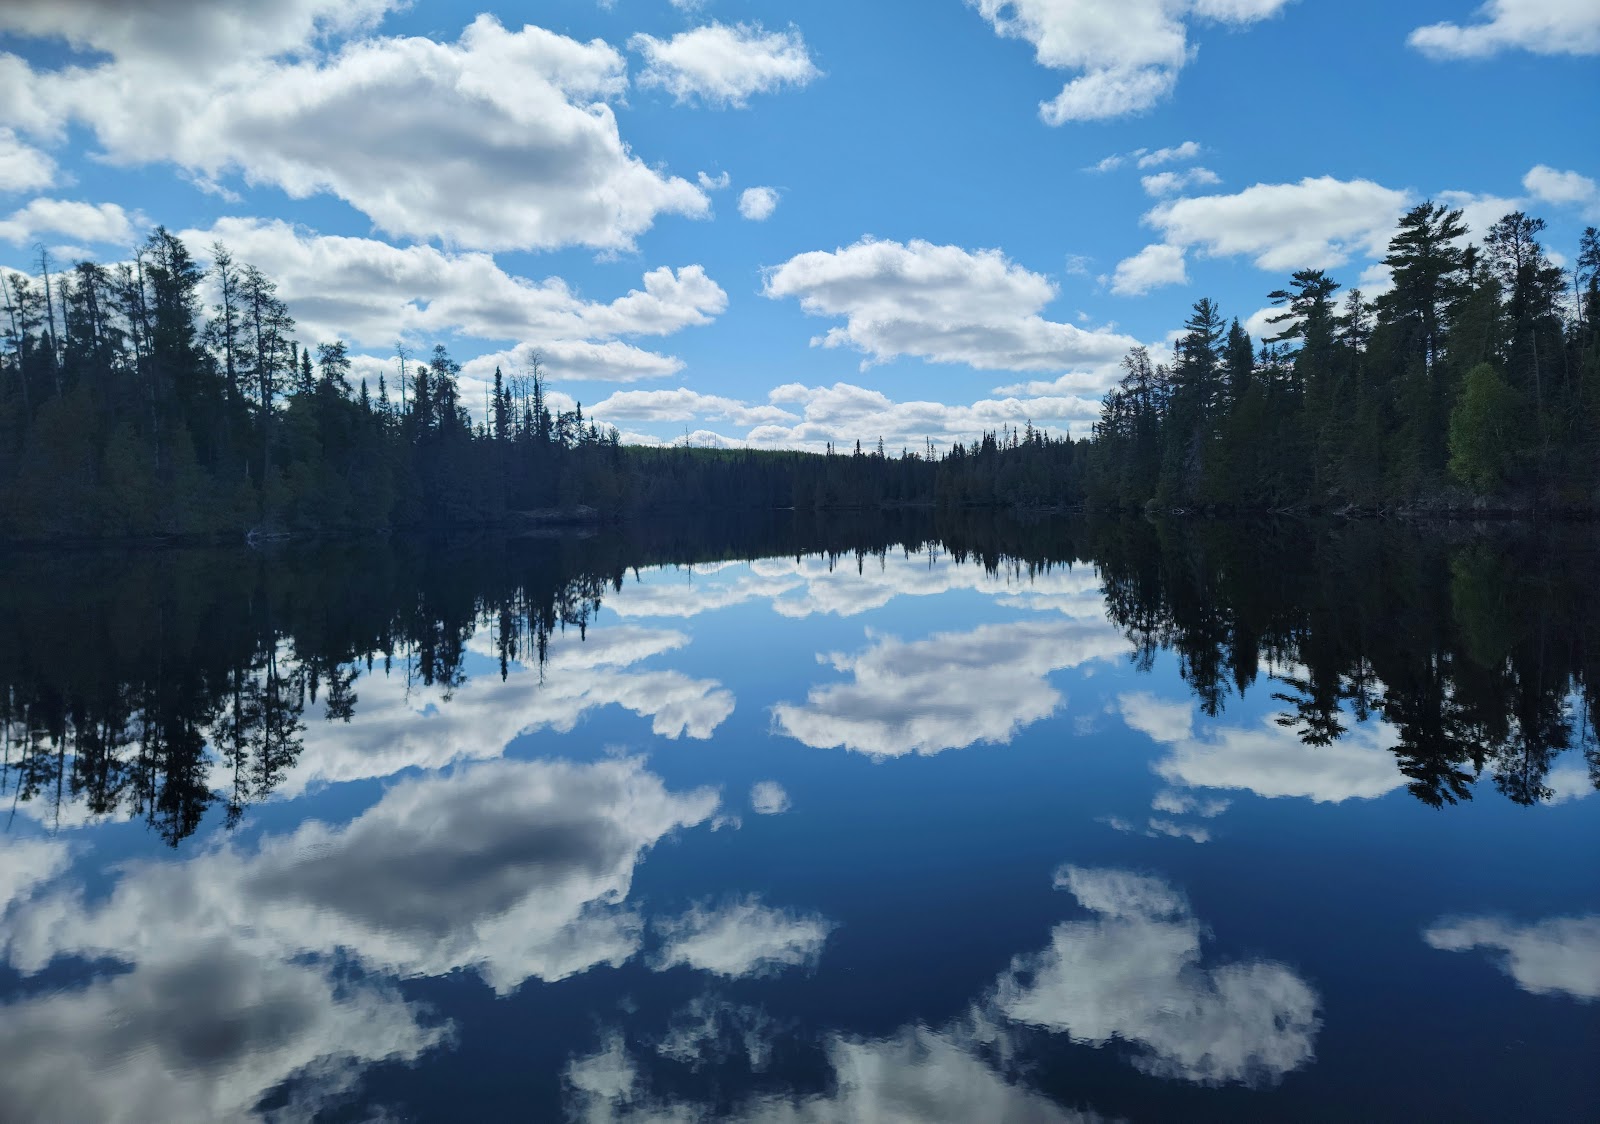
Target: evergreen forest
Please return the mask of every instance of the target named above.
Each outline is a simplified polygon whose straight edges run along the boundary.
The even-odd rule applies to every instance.
[[[1592,513],[1600,502],[1600,233],[1585,230],[1571,271],[1555,265],[1539,218],[1509,213],[1471,243],[1460,211],[1425,202],[1402,216],[1385,258],[1394,286],[1372,300],[1320,270],[1299,270],[1269,297],[1278,310],[1262,346],[1207,298],[1197,300],[1165,363],[1135,348],[1088,438],[1049,434],[1031,424],[946,448],[885,450],[881,436],[862,433],[852,448],[826,452],[627,446],[582,411],[550,408],[544,370],[497,372],[483,419],[474,421],[459,393],[460,367],[443,344],[415,357],[401,348],[399,385],[355,383],[345,342],[303,340],[272,278],[214,245],[207,269],[178,237],[159,227],[127,262],[55,268],[42,251],[36,273],[0,272],[0,540],[235,538],[253,532],[338,532],[501,524],[585,508],[605,520],[694,509],[866,509],[901,506],[1336,511],[1416,510]]]

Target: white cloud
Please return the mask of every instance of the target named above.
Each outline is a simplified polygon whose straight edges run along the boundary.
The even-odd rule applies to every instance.
[[[1523,177],[1523,186],[1534,198],[1549,204],[1559,206],[1575,206],[1581,208],[1588,218],[1600,214],[1600,187],[1594,179],[1574,171],[1561,171],[1545,165],[1537,165]]]
[[[1134,154],[1138,157],[1137,166],[1141,169],[1156,167],[1169,163],[1180,162],[1194,159],[1201,153],[1201,145],[1190,139],[1175,146],[1165,147],[1149,152],[1140,151]]]
[[[1505,953],[1501,966],[1522,989],[1538,995],[1562,995],[1585,1002],[1600,1000],[1600,915],[1550,919],[1522,926],[1494,917],[1463,918],[1440,922],[1423,933],[1424,940],[1433,948],[1450,951],[1466,951],[1477,948]]]
[[[1196,167],[1182,171],[1167,171],[1148,175],[1141,177],[1141,185],[1146,194],[1157,197],[1174,194],[1191,186],[1208,186],[1220,183],[1220,176],[1205,167]]]
[[[1588,0],[1488,0],[1476,12],[1482,21],[1464,26],[1448,21],[1416,28],[1407,39],[1411,46],[1434,58],[1482,58],[1513,48],[1546,55],[1600,55],[1600,10]]]
[[[676,357],[646,350],[622,341],[550,340],[541,343],[525,342],[508,349],[483,354],[463,363],[463,402],[471,407],[468,382],[476,384],[475,393],[492,380],[492,372],[498,366],[506,373],[529,373],[536,361],[546,378],[555,381],[589,381],[627,383],[670,377],[680,373],[686,364]]]
[[[481,339],[530,339],[535,343],[665,335],[709,322],[728,306],[728,296],[700,266],[652,269],[643,276],[643,286],[604,304],[582,298],[559,276],[536,282],[504,272],[487,253],[451,253],[422,245],[401,248],[379,240],[316,234],[276,219],[227,218],[202,231],[181,231],[181,236],[199,256],[209,256],[211,243],[221,240],[238,260],[254,264],[272,279],[296,318],[318,339],[339,337],[361,346],[392,343],[398,335],[433,336],[455,333]]]
[[[873,363],[908,355],[943,363],[965,363],[982,370],[1041,371],[1088,365],[1113,365],[1138,341],[1105,329],[1089,330],[1044,319],[1039,313],[1057,294],[1051,280],[1011,262],[997,248],[974,251],[915,240],[907,244],[867,239],[837,250],[804,252],[767,272],[764,290],[769,297],[798,299],[806,313],[846,318],[847,323],[812,342],[830,347],[851,346],[865,353]]]
[[[1272,323],[1273,319],[1284,314],[1285,310],[1277,306],[1267,306],[1257,310],[1243,319],[1242,326],[1255,340],[1265,340],[1275,337],[1291,324],[1297,322],[1298,318],[1293,318],[1287,322],[1276,324]]]
[[[32,200],[0,222],[0,238],[19,245],[31,244],[45,234],[66,235],[89,243],[127,247],[135,238],[135,222],[143,222],[138,216],[131,216],[120,206],[113,203],[94,204],[40,197]]]
[[[1033,46],[1037,62],[1043,67],[1079,72],[1054,99],[1040,104],[1040,116],[1049,124],[1118,117],[1147,110],[1166,97],[1176,85],[1179,72],[1193,57],[1186,20],[1193,17],[1243,26],[1275,14],[1289,0],[1134,0],[1115,3],[1097,0],[968,0],[1002,37],[1022,39]]]
[[[1495,223],[1508,214],[1526,208],[1528,202],[1522,198],[1506,197],[1455,190],[1437,192],[1437,201],[1452,209],[1459,209],[1463,212],[1462,219],[1469,235],[1460,240],[1463,244],[1472,237],[1482,238]]]
[[[776,209],[779,201],[779,194],[774,188],[762,186],[745,189],[739,197],[738,208],[742,217],[751,221],[764,221],[772,215]]]
[[[215,69],[252,58],[266,58],[307,49],[320,38],[370,29],[385,13],[403,6],[403,0],[242,0],[226,5],[183,3],[128,4],[125,0],[15,0],[0,8],[0,29],[31,37],[64,39],[75,47],[112,54],[150,66],[179,63],[188,68]]]
[[[1163,701],[1143,692],[1119,696],[1118,705],[1126,724],[1171,747],[1166,755],[1151,767],[1168,783],[1187,787],[1248,790],[1264,797],[1300,797],[1323,803],[1376,798],[1404,785],[1405,779],[1390,748],[1398,738],[1390,726],[1376,721],[1356,726],[1331,745],[1311,747],[1268,715],[1255,727],[1214,726],[1202,732],[1195,732],[1190,705]]]
[[[857,439],[867,448],[882,436],[889,451],[922,448],[925,437],[933,440],[937,449],[956,441],[971,441],[1004,425],[1019,429],[1026,423],[1081,435],[1099,414],[1099,400],[1084,396],[1049,396],[1026,398],[982,399],[966,405],[924,401],[893,401],[881,392],[839,382],[833,386],[810,388],[791,383],[771,391],[772,402],[800,408],[803,420],[791,426],[768,424],[753,429],[746,437],[754,445],[819,449],[831,440],[838,451],[847,451]]]
[[[730,25],[714,22],[662,40],[646,34],[635,35],[628,45],[643,56],[646,64],[638,79],[639,86],[663,88],[679,102],[698,100],[708,105],[743,107],[751,94],[770,92],[786,85],[804,86],[820,75],[809,55],[800,31],[792,26],[782,31],[767,32],[759,23]]]
[[[1111,281],[1111,291],[1118,295],[1135,296],[1144,294],[1158,287],[1174,284],[1185,284],[1188,280],[1184,249],[1180,246],[1162,243],[1153,243],[1145,247],[1136,254],[1119,262]]]
[[[993,1006],[1005,1018],[1069,1035],[1073,1041],[1101,1047],[1120,1040],[1139,1050],[1132,1063],[1158,1077],[1208,1084],[1270,1084],[1312,1061],[1320,1023],[1317,993],[1287,966],[1262,959],[1204,967],[1202,960],[1202,928],[1182,896],[1161,880],[1117,870],[1097,870],[1066,866],[1055,881],[1099,917],[1055,926],[1049,946],[1035,955],[1018,957],[998,984]]]
[[[1085,386],[1083,395],[1052,394],[980,400],[966,405],[930,401],[895,401],[880,392],[842,382],[826,388],[787,384],[770,391],[768,404],[754,404],[688,390],[619,392],[593,406],[596,416],[610,422],[671,423],[723,418],[738,426],[753,426],[739,439],[701,431],[729,448],[745,444],[767,448],[797,448],[822,451],[830,441],[840,451],[849,451],[859,439],[864,449],[882,438],[889,453],[896,456],[902,448],[921,450],[928,439],[941,449],[956,441],[968,442],[1003,426],[1021,428],[1030,421],[1037,428],[1080,434],[1090,426],[1101,409],[1096,395],[1116,379],[1102,375]]]
[[[208,14],[174,34],[175,44],[210,38],[226,43],[213,54],[174,52],[154,33],[174,21],[157,18],[134,30],[132,11],[94,32],[94,20],[52,16],[23,21],[23,32],[42,34],[66,20],[110,59],[96,65],[14,76],[32,99],[6,123],[37,130],[79,121],[94,134],[110,163],[129,166],[167,160],[213,184],[234,171],[252,183],[272,183],[297,199],[327,192],[347,201],[391,234],[476,248],[549,248],[577,244],[610,249],[626,248],[663,213],[705,216],[710,202],[698,186],[643,164],[622,141],[608,99],[622,94],[627,82],[624,58],[604,42],[581,43],[534,26],[511,32],[489,15],[478,16],[455,43],[380,35],[350,40],[329,56],[314,51],[314,32],[369,22],[388,5],[298,2],[265,20],[260,31],[248,21],[272,6],[254,2],[216,18]],[[56,5],[75,13],[111,5]],[[192,5],[167,5],[168,14],[191,12]]]
[[[724,977],[737,978],[768,974],[788,968],[815,965],[834,924],[819,916],[766,907],[753,897],[712,908],[697,905],[680,918],[657,922],[656,927],[665,940],[656,965],[661,970],[683,965]]]
[[[1545,165],[1539,165],[1528,171],[1523,180],[1523,185],[1535,198],[1554,204],[1584,203],[1594,199],[1600,190],[1594,180],[1574,171],[1560,171]]]
[[[697,176],[697,180],[702,189],[708,191],[719,191],[727,188],[732,180],[729,173],[725,171],[713,176],[702,170]]]
[[[804,704],[780,703],[772,709],[778,730],[814,748],[842,747],[876,757],[931,754],[976,743],[1007,744],[1021,729],[1055,713],[1064,700],[1047,678],[1051,671],[1122,656],[1127,646],[1124,637],[1103,620],[1030,620],[981,626],[966,633],[942,633],[913,643],[886,636],[854,657],[835,652],[824,657],[834,669],[851,674],[852,680],[811,689]]]
[[[1381,258],[1409,196],[1367,180],[1342,181],[1329,176],[1302,179],[1299,183],[1257,184],[1236,193],[1184,198],[1160,204],[1145,215],[1143,222],[1161,231],[1168,246],[1194,248],[1213,256],[1247,255],[1262,269],[1281,273],[1300,268],[1332,268],[1343,264],[1356,252]]]
[[[739,426],[756,426],[797,420],[797,416],[776,406],[753,406],[726,397],[703,394],[681,387],[675,390],[619,391],[593,405],[592,412],[597,418],[610,422],[678,422],[701,418],[724,418]]]
[[[752,808],[758,815],[777,815],[788,811],[791,806],[788,794],[777,781],[760,781],[752,787],[750,798]]]
[[[278,220],[225,218],[206,229],[179,232],[197,255],[208,260],[212,242],[221,240],[240,262],[253,263],[274,280],[307,338],[320,341],[342,338],[360,347],[388,347],[399,337],[427,342],[449,333],[484,340],[520,339],[518,346],[481,357],[464,368],[469,379],[488,379],[495,365],[526,370],[536,353],[552,378],[623,381],[670,376],[684,367],[678,359],[647,351],[616,337],[668,335],[687,327],[708,324],[725,310],[728,296],[699,265],[653,269],[644,274],[642,287],[606,303],[585,299],[558,276],[539,281],[508,274],[487,253],[443,251],[427,245],[398,247],[375,239],[319,235]]]
[[[0,128],[0,192],[21,192],[45,189],[55,183],[56,169],[54,160],[45,153],[21,141],[11,128]]]

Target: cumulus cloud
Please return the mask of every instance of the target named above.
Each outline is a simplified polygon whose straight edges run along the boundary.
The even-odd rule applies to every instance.
[[[201,69],[224,67],[245,58],[264,58],[309,49],[318,39],[370,29],[387,12],[403,6],[401,0],[242,0],[226,5],[198,3],[128,3],[123,0],[15,0],[0,9],[0,28],[23,36],[64,39],[76,48],[118,55],[147,64],[178,63]]]
[[[1523,926],[1495,917],[1462,918],[1442,921],[1424,932],[1422,937],[1432,948],[1455,952],[1482,949],[1492,953],[1502,953],[1501,966],[1523,990],[1540,995],[1561,995],[1584,1002],[1600,1000],[1600,915],[1549,919]]]
[[[931,754],[980,742],[1006,744],[1023,728],[1056,712],[1064,700],[1047,678],[1051,671],[1118,657],[1126,651],[1126,641],[1105,620],[1026,620],[1012,623],[981,626],[967,633],[941,633],[913,643],[886,636],[855,656],[835,652],[823,657],[834,669],[851,674],[852,680],[811,689],[804,704],[781,703],[772,709],[778,730],[816,748],[842,747],[876,757]]]
[[[625,249],[663,213],[705,216],[710,202],[699,186],[646,165],[623,143],[609,100],[626,90],[623,55],[599,40],[582,43],[531,25],[512,32],[488,15],[479,16],[453,44],[420,37],[362,36],[325,55],[316,51],[317,36],[369,25],[389,6],[386,2],[348,4],[305,0],[276,7],[254,0],[219,15],[197,14],[165,44],[158,33],[198,12],[192,5],[165,5],[142,26],[143,7],[101,20],[81,13],[118,7],[106,4],[26,6],[10,25],[23,34],[62,34],[109,56],[93,65],[36,73],[10,55],[11,82],[30,91],[3,123],[23,129],[59,131],[73,121],[91,130],[109,162],[126,166],[166,160],[212,184],[235,172],[251,183],[273,184],[297,199],[327,192],[351,204],[392,235],[485,249],[548,248],[571,245]],[[174,56],[175,43],[194,47]]]
[[[752,897],[713,908],[697,905],[679,918],[656,922],[664,943],[656,962],[661,970],[683,965],[730,979],[769,974],[789,968],[815,965],[834,924],[819,915],[767,907]]]
[[[1409,45],[1432,57],[1441,59],[1484,58],[1513,48],[1544,55],[1600,55],[1600,10],[1586,0],[1489,0],[1477,10],[1480,22],[1464,26],[1448,21],[1416,28],[1408,38]]]
[[[1118,263],[1111,281],[1111,291],[1117,295],[1134,296],[1142,295],[1161,286],[1188,283],[1184,248],[1180,246],[1162,243],[1152,243],[1136,254]]]
[[[1551,205],[1580,207],[1588,217],[1600,213],[1600,188],[1594,179],[1574,171],[1561,171],[1545,165],[1537,165],[1523,177],[1523,186],[1534,198]]]
[[[0,127],[0,192],[24,192],[44,189],[53,185],[56,177],[55,161],[45,153],[21,141],[13,129]]]
[[[1114,3],[1104,0],[1079,0],[1070,4],[1054,0],[968,0],[1002,37],[1021,39],[1033,46],[1037,63],[1047,68],[1078,72],[1054,99],[1039,104],[1040,117],[1049,124],[1120,117],[1150,109],[1172,92],[1182,68],[1195,56],[1188,39],[1188,20],[1197,19],[1242,26],[1267,18],[1283,7],[1289,0],[1138,0]]]
[[[1151,1075],[1212,1085],[1229,1083],[1270,1084],[1312,1061],[1320,1023],[1317,993],[1285,964],[1262,960],[1203,965],[1202,927],[1182,895],[1158,879],[1129,872],[1065,866],[1055,880],[1098,918],[1057,925],[1045,950],[1017,958],[997,986],[993,1007],[1005,1018],[1068,1035],[1073,1041],[1102,1047],[1119,1040],[1137,1049],[1133,1064]]]
[[[1154,173],[1141,177],[1141,186],[1148,195],[1159,197],[1174,194],[1193,186],[1208,186],[1220,183],[1220,177],[1214,172],[1202,166],[1182,171],[1169,171]]]
[[[135,223],[143,220],[130,215],[119,205],[112,203],[94,204],[40,197],[32,200],[0,222],[0,238],[19,245],[30,244],[46,234],[63,235],[85,242],[102,245],[127,246],[135,239]]]
[[[1057,294],[1050,279],[1011,262],[997,249],[972,250],[915,240],[907,244],[866,239],[841,249],[803,253],[768,271],[763,291],[772,298],[795,298],[809,314],[845,318],[847,323],[812,341],[826,347],[851,346],[866,354],[869,362],[886,362],[903,355],[944,363],[964,363],[982,370],[1040,371],[1113,364],[1137,341],[1106,329],[1089,330],[1044,319],[1040,312]]]
[[[706,172],[702,171],[697,174],[697,182],[705,191],[717,191],[725,189],[730,185],[731,179],[730,175],[725,171],[713,176]]]
[[[1299,183],[1257,184],[1236,193],[1185,198],[1159,204],[1145,216],[1144,223],[1162,232],[1168,246],[1193,248],[1212,256],[1248,255],[1261,269],[1280,272],[1301,268],[1331,268],[1344,264],[1354,252],[1382,257],[1408,195],[1367,180],[1342,181],[1329,176],[1303,178]]]
[[[820,75],[797,28],[769,32],[758,23],[729,25],[716,22],[662,40],[646,34],[635,35],[628,45],[644,57],[646,66],[637,79],[640,86],[663,88],[679,102],[698,101],[710,105],[743,107],[750,95],[769,92],[784,86],[804,86]]]
[[[764,221],[772,215],[776,209],[779,201],[779,194],[774,188],[763,186],[748,188],[740,194],[738,205],[739,211],[742,217],[750,221]]]
[[[1359,725],[1329,746],[1309,746],[1269,716],[1253,727],[1213,726],[1202,733],[1194,730],[1192,704],[1168,702],[1145,693],[1121,694],[1117,702],[1125,723],[1169,747],[1168,753],[1152,767],[1167,783],[1192,788],[1241,789],[1266,797],[1299,797],[1332,804],[1351,799],[1374,799],[1398,788],[1406,781],[1390,749],[1396,737],[1392,728],[1378,721]]]
[[[859,439],[865,449],[882,437],[887,451],[896,453],[903,448],[922,449],[929,439],[940,449],[956,441],[968,442],[1006,425],[1018,429],[1031,422],[1035,427],[1080,434],[1089,428],[1101,408],[1096,395],[1116,380],[1109,374],[1095,378],[1081,395],[1050,393],[1037,396],[984,399],[966,405],[931,401],[896,401],[883,393],[844,382],[821,388],[789,383],[770,391],[768,404],[755,404],[688,391],[620,392],[596,404],[593,411],[604,420],[659,423],[724,418],[736,425],[753,425],[740,439],[698,430],[723,445],[822,450],[830,443],[845,452]]]
[[[609,422],[677,422],[700,418],[721,418],[743,427],[797,421],[797,415],[774,405],[754,406],[727,397],[703,394],[681,387],[675,390],[639,391],[619,391],[592,406],[593,416]]]
[[[1140,169],[1157,167],[1165,164],[1195,159],[1201,153],[1201,147],[1196,141],[1188,140],[1174,146],[1165,147],[1150,151],[1140,150],[1137,154],[1137,164]]]
[[[727,295],[699,265],[654,268],[643,276],[643,286],[606,303],[584,299],[558,276],[538,282],[506,273],[488,253],[452,253],[424,245],[398,247],[374,239],[316,234],[278,220],[226,218],[203,230],[185,230],[179,234],[204,257],[215,240],[227,245],[237,260],[253,263],[274,280],[298,321],[318,338],[340,337],[362,346],[389,343],[402,334],[427,337],[449,332],[486,340],[529,339],[544,346],[563,341],[595,342],[630,336],[658,336],[709,323],[727,308]]]

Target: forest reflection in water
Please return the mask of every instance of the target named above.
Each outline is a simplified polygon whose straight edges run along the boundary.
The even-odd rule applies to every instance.
[[[0,1118],[8,1120],[459,1119],[465,1089],[477,1119],[787,1122],[1581,1118],[1600,1103],[1592,1068],[1600,941],[1594,892],[1596,541],[1589,529],[1294,523],[1023,521],[909,514],[826,522],[785,515],[751,527],[624,527],[589,536],[287,543],[273,549],[16,554],[0,561],[0,760],[9,807],[0,853]]]
[[[544,669],[552,635],[570,630],[593,647],[583,665],[603,696],[608,642],[669,651],[677,642],[662,630],[589,633],[595,614],[650,566],[777,557],[860,577],[832,587],[837,602],[856,612],[893,596],[867,575],[887,557],[941,557],[974,574],[1005,575],[1025,593],[1031,576],[1071,569],[1103,594],[1103,613],[1121,639],[1099,638],[1095,657],[1125,656],[1143,670],[1171,651],[1202,715],[1214,719],[1254,689],[1271,692],[1278,726],[1335,760],[1341,738],[1382,735],[1413,796],[1436,807],[1471,799],[1486,779],[1502,797],[1527,806],[1600,785],[1600,568],[1595,536],[1584,528],[1417,529],[1373,523],[1018,522],[907,517],[825,525],[785,517],[743,531],[641,527],[589,537],[293,544],[273,551],[184,550],[0,558],[0,769],[13,805],[46,825],[119,815],[139,817],[175,845],[218,809],[229,823],[284,784],[305,751],[308,727],[351,722],[367,683],[393,682],[436,689],[442,710],[468,678],[468,651],[485,648],[504,679],[515,664]],[[888,755],[1000,740],[1054,709],[1041,675],[1080,646],[1060,625],[1014,623],[866,651],[838,665],[898,686],[890,704],[839,684],[774,708],[776,726],[802,741]],[[732,700],[666,671],[653,682],[655,726],[705,735]],[[1124,720],[1179,748],[1194,739],[1186,708],[1149,711],[1136,696],[1123,702]],[[685,618],[696,606],[675,593],[656,612]],[[765,592],[780,608],[791,585],[768,581]],[[987,672],[994,690],[955,690]]]

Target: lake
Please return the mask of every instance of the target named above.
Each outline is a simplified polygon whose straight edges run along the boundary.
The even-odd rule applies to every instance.
[[[14,554],[0,559],[0,701],[6,817],[0,853],[0,1115],[6,1121],[417,1120],[751,1121],[1596,1120],[1600,1115],[1600,542],[1588,528],[996,519],[910,515],[736,519],[568,536],[270,544],[270,548]]]

